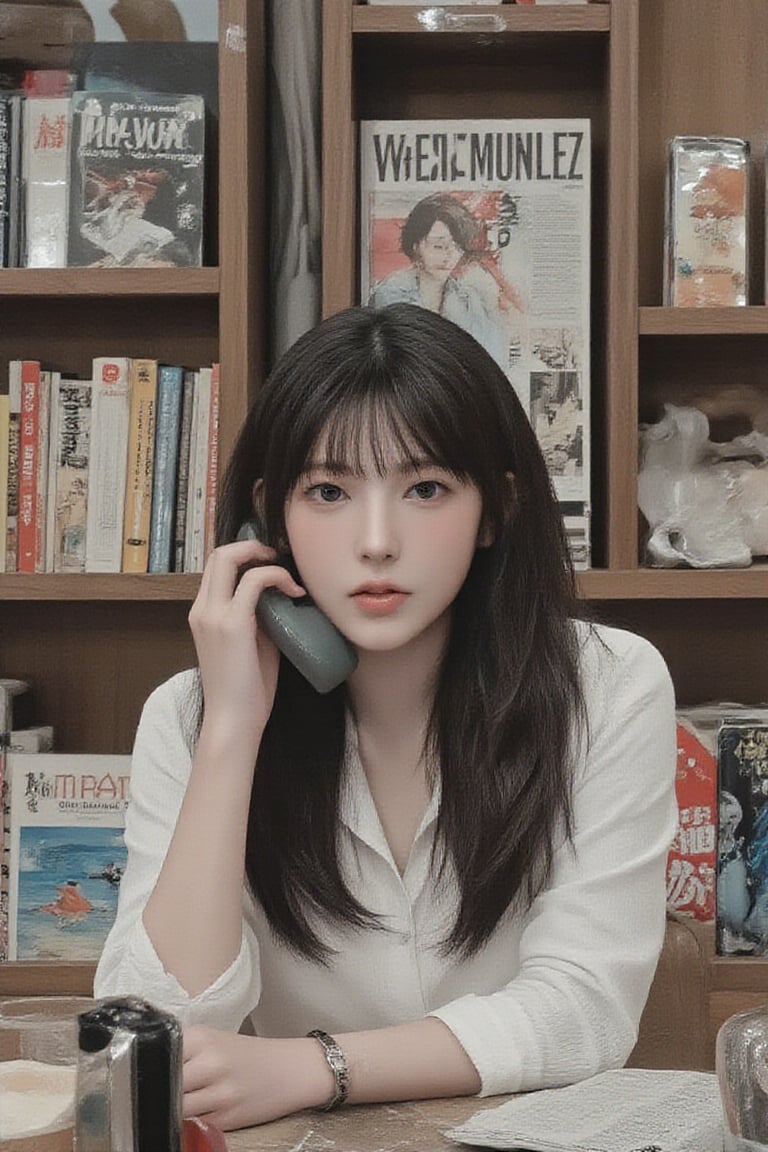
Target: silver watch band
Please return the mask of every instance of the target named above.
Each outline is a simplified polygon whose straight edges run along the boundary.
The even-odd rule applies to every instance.
[[[342,1105],[347,1099],[350,1081],[349,1070],[346,1058],[341,1048],[332,1036],[320,1029],[314,1029],[307,1033],[308,1037],[315,1038],[323,1048],[326,1060],[333,1074],[335,1082],[335,1090],[333,1095],[326,1105],[321,1106],[321,1110],[326,1111]]]

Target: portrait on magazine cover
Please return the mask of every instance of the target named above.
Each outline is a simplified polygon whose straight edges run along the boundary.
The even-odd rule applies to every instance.
[[[370,266],[369,303],[379,308],[395,302],[416,303],[436,311],[468,331],[488,350],[505,372],[520,355],[520,325],[526,308],[522,286],[523,264],[506,251],[512,244],[512,225],[516,218],[516,201],[506,192],[456,192],[437,192],[413,202],[413,193],[377,193],[370,211]]]

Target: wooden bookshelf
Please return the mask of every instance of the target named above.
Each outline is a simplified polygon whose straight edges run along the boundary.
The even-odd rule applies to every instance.
[[[207,173],[215,215],[207,224],[215,240],[208,267],[163,269],[0,269],[0,375],[12,358],[35,358],[70,375],[89,377],[91,361],[97,355],[153,356],[167,362],[195,365],[221,363],[220,452],[224,461],[264,370],[265,356],[265,26],[265,0],[219,0],[218,100],[218,154],[207,153]],[[0,579],[0,675],[28,679],[33,687],[37,720],[54,725],[58,751],[129,752],[142,704],[157,683],[195,662],[187,615],[200,575],[84,576],[1,574]],[[90,20],[52,0],[29,4],[0,3],[0,59],[14,57],[39,67],[67,67],[74,44],[90,35]],[[0,996],[90,994],[94,965],[19,963],[0,964]]]
[[[644,526],[637,509],[637,439],[639,422],[659,420],[664,402],[689,403],[737,380],[768,399],[768,308],[764,305],[764,109],[768,103],[768,8],[762,0],[622,0],[584,6],[462,6],[433,28],[413,6],[371,6],[346,0],[325,0],[323,7],[323,163],[325,172],[323,226],[325,315],[358,301],[357,125],[361,118],[589,116],[593,140],[592,447],[595,568],[578,574],[579,589],[596,618],[643,633],[660,648],[670,666],[680,705],[719,699],[754,703],[768,699],[768,664],[762,655],[768,627],[768,565],[757,563],[745,570],[653,570],[643,567]],[[666,140],[676,134],[746,136],[753,146],[750,307],[727,309],[662,308],[662,250]],[[711,959],[711,1028],[727,1013],[768,995],[768,962]],[[477,25],[460,19],[478,13]]]

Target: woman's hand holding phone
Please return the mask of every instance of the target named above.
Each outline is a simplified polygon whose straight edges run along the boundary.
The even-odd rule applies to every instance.
[[[215,549],[207,561],[198,594],[189,613],[189,621],[198,657],[204,697],[204,721],[207,727],[226,725],[229,733],[247,727],[251,736],[258,742],[271,712],[277,681],[279,654],[274,644],[257,624],[256,605],[263,590],[273,586],[294,599],[306,593],[285,568],[275,564],[276,551],[257,540],[241,540]]]

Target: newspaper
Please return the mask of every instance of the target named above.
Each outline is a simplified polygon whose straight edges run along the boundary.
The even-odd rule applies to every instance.
[[[724,1124],[717,1077],[710,1072],[622,1069],[603,1073],[575,1085],[527,1093],[495,1108],[476,1113],[470,1120],[444,1134],[456,1143],[500,1149],[524,1149],[530,1152],[723,1152]]]
[[[508,376],[535,430],[567,523],[570,545],[577,567],[589,566],[590,471],[590,122],[582,119],[362,121],[361,130],[361,299],[376,306],[408,301],[433,309],[462,326],[482,343]]]

